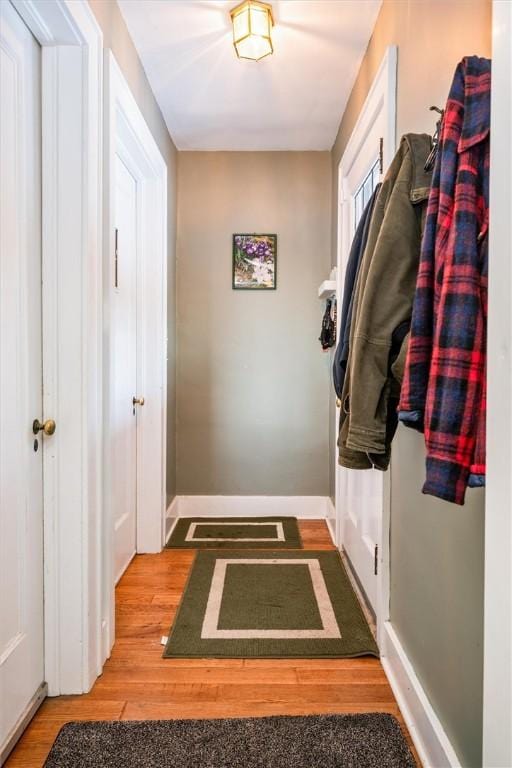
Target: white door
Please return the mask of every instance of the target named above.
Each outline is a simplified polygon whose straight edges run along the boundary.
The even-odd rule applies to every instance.
[[[43,501],[42,458],[44,441],[52,438],[33,433],[33,420],[42,418],[41,232],[41,190],[40,47],[10,3],[0,2],[0,365],[0,742],[3,750],[10,735],[30,707],[40,696],[44,676],[43,653]]]
[[[339,484],[339,502],[343,511],[341,522],[342,529],[341,534],[342,545],[357,575],[372,609],[377,613],[378,592],[377,567],[383,505],[383,474],[377,470],[351,470],[338,466]],[[343,219],[345,230],[343,237],[349,245],[353,238],[358,221],[379,179],[379,161],[378,156],[380,121],[376,120],[371,132],[361,147],[361,153],[351,175],[344,179]],[[344,258],[341,272],[343,281],[347,262]],[[336,415],[339,421],[339,408]]]
[[[339,169],[339,199],[338,300],[341,304],[343,283],[351,244],[361,214],[382,173],[390,163],[395,150],[396,48],[390,47],[387,51],[342,158]],[[337,544],[344,549],[377,619],[377,626],[380,631],[382,621],[387,620],[388,565],[384,483],[384,474],[377,470],[350,470],[337,465],[336,478],[336,492]],[[340,409],[336,408],[336,434]]]
[[[136,552],[137,496],[137,414],[140,406],[133,401],[137,391],[137,182],[120,155],[115,156],[115,213],[116,241],[114,271],[113,318],[112,417],[112,498],[114,521],[114,548],[115,552],[114,573],[117,582]]]

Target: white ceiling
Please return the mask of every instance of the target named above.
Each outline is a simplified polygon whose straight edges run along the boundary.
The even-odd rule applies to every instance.
[[[273,32],[274,54],[258,62],[238,60],[232,44],[232,34],[229,10],[237,4],[235,0],[117,0],[175,144],[181,150],[329,150],[334,142],[341,117],[376,20],[382,0],[277,0],[272,3],[275,21]]]

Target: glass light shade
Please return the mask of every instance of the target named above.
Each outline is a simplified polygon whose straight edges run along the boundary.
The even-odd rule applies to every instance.
[[[271,38],[271,29],[273,25],[273,19],[271,6],[257,0],[246,0],[231,11],[235,49],[239,58],[258,60],[273,53],[273,48]]]

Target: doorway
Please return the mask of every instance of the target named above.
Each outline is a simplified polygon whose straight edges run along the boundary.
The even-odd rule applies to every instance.
[[[115,232],[112,346],[112,430],[111,434],[114,538],[114,564],[115,584],[120,579],[137,550],[137,441],[139,416],[138,411],[144,404],[144,397],[137,395],[137,374],[140,367],[137,338],[138,294],[138,263],[140,259],[140,212],[136,201],[140,196],[137,177],[129,168],[129,157],[122,159],[122,144],[116,147],[114,166]]]
[[[166,430],[167,288],[167,166],[124,78],[111,52],[105,54],[105,239],[104,296],[106,327],[104,351],[105,383],[104,387],[105,425],[104,463],[106,488],[105,499],[104,560],[106,577],[103,598],[103,618],[107,656],[114,641],[114,588],[136,553],[160,552],[164,541],[165,511]]]
[[[109,607],[113,604],[109,492],[105,450],[109,408],[104,399],[109,371],[105,370],[109,323],[104,270],[112,264],[103,255],[102,243],[113,254],[113,227],[103,227],[110,202],[102,199],[102,190],[108,189],[109,169],[103,166],[104,115],[112,125],[110,108],[102,109],[104,93],[109,100],[109,68],[103,86],[104,62],[102,33],[86,0],[71,0],[35,6],[30,0],[11,0],[13,6],[41,48],[42,183],[44,194],[38,196],[42,211],[42,312],[44,369],[38,418],[49,415],[57,420],[57,431],[46,442],[43,459],[44,531],[44,674],[50,696],[88,691],[99,674],[110,649]],[[145,473],[136,493],[145,500],[138,514],[137,545],[140,551],[160,551],[163,535],[165,496],[166,337],[167,169],[156,147],[143,141],[143,225],[151,234],[144,252],[143,282],[152,296],[141,320],[146,400],[145,416],[138,457],[152,471]],[[134,114],[132,97],[119,90],[113,104],[119,111]],[[33,436],[30,432],[31,450],[42,459],[40,434],[37,452],[33,451]],[[141,134],[150,133],[141,119]],[[112,241],[105,242],[106,233],[112,233]]]
[[[338,224],[338,277],[337,300],[341,306],[344,279],[351,243],[360,217],[379,179],[384,173],[395,151],[395,103],[397,54],[396,47],[390,46],[387,51],[365,103],[339,166],[339,194],[340,206]],[[378,470],[359,472],[336,465],[336,544],[345,553],[357,581],[376,620],[378,635],[383,623],[387,618],[389,578],[388,569],[388,497],[386,476]],[[335,432],[337,436],[340,410],[337,405]]]

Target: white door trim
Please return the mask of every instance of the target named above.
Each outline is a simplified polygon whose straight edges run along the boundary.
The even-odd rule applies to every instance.
[[[484,703],[483,710],[483,768],[504,768],[512,765],[512,442],[512,314],[511,308],[512,276],[510,257],[512,249],[512,152],[510,142],[512,130],[512,7],[510,3],[493,0],[493,41],[492,66],[489,272],[487,451],[487,471],[485,513]]]
[[[108,655],[114,640],[114,588],[113,545],[112,481],[108,471],[110,463],[112,396],[110,383],[112,374],[111,336],[113,324],[115,201],[114,168],[116,152],[121,153],[122,158],[137,182],[141,229],[138,252],[137,305],[137,395],[145,398],[144,406],[139,408],[137,434],[137,553],[159,552],[164,544],[166,500],[166,449],[167,269],[167,166],[121,71],[112,53],[108,50],[105,54],[105,129],[104,176],[105,182],[104,275],[104,309],[106,321],[104,339],[104,383],[105,477],[104,558],[106,581],[103,590],[103,649]]]
[[[347,198],[346,179],[375,120],[375,116],[382,110],[385,117],[386,130],[383,139],[383,173],[387,170],[396,150],[396,93],[397,71],[397,46],[389,46],[387,49],[341,159],[338,170],[338,199],[339,203],[337,249],[337,300],[340,307],[343,291],[344,267],[347,262],[351,243],[343,233],[349,231],[349,217],[352,211]],[[383,507],[382,522],[378,544],[378,574],[376,624],[377,628],[377,643],[382,647],[384,624],[389,618],[389,543],[391,494],[389,472],[383,473]],[[343,513],[341,497],[340,476],[337,463],[337,449],[335,449],[336,542],[339,549],[343,548],[343,536],[342,527]],[[338,434],[339,409],[335,410],[335,436]]]
[[[388,46],[365,101],[339,164],[339,182],[341,186],[339,192],[343,192],[342,182],[343,177],[347,176],[372,125],[378,112],[382,110],[386,118],[386,134],[383,138],[383,166],[384,172],[391,162],[396,150],[396,101],[397,61],[398,51],[397,46]],[[338,249],[341,243],[338,239]]]
[[[43,418],[56,418],[57,432],[45,447],[44,474],[45,641],[45,673],[50,695],[87,692],[102,669],[101,634],[102,397],[102,210],[101,180],[102,104],[102,33],[86,0],[12,0],[16,8],[42,47],[42,205],[43,227],[42,254],[43,278]]]

